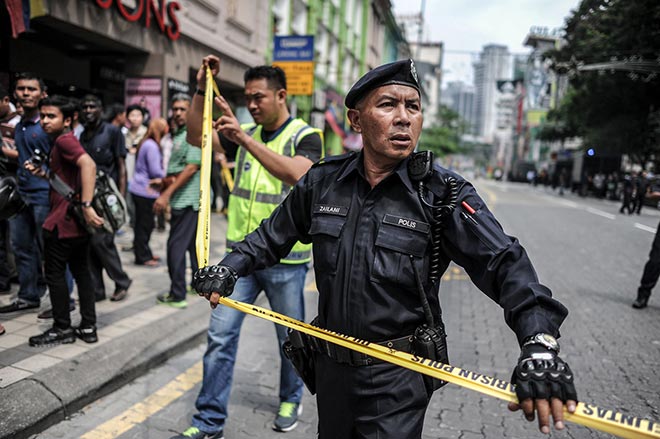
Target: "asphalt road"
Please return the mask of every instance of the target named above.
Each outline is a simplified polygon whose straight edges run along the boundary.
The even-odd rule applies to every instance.
[[[634,310],[631,305],[660,216],[660,212],[646,208],[640,216],[619,215],[617,203],[567,195],[562,197],[544,188],[518,184],[478,181],[476,186],[508,233],[520,239],[534,263],[540,279],[571,312],[562,328],[562,355],[574,369],[580,400],[610,409],[660,422],[660,291],[654,294],[646,310]],[[165,364],[109,395],[96,401],[64,421],[33,437],[50,439],[79,437],[90,439],[168,438],[189,425],[201,379],[201,360],[204,344],[168,360]],[[315,437],[316,419],[314,398],[306,392],[303,403],[305,408],[298,429],[285,435],[274,433],[270,427],[277,405],[278,357],[272,324],[249,316],[244,324],[225,435],[228,439],[285,437],[293,439]],[[500,308],[478,291],[459,268],[452,266],[445,276],[440,291],[449,338],[450,362],[463,368],[508,380],[519,353],[513,332],[505,325]],[[449,384],[434,395],[426,417],[424,438],[517,438],[540,437],[535,423],[526,423],[521,415],[508,412],[504,402]],[[612,436],[570,423],[564,432],[552,433],[551,437],[580,438],[604,438]],[[310,275],[307,290],[307,321],[314,317],[315,293],[313,279]]]

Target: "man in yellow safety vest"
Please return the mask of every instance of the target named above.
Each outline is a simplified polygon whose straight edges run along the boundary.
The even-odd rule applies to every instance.
[[[323,143],[320,130],[308,126],[303,120],[292,118],[286,104],[287,91],[285,74],[279,67],[259,66],[247,70],[244,75],[246,106],[256,123],[240,125],[225,99],[219,96],[215,101],[224,114],[214,123],[217,131],[213,133],[213,148],[230,156],[236,153],[235,186],[229,198],[228,215],[227,250],[257,228],[261,221],[269,216],[287,195],[292,187],[323,154]],[[212,312],[208,332],[208,344],[204,359],[204,380],[196,402],[197,413],[193,417],[192,426],[174,438],[222,438],[240,330],[245,315],[231,308],[219,307]],[[280,263],[238,280],[233,296],[241,302],[254,303],[261,290],[265,292],[273,310],[300,320],[304,319],[303,289],[312,247],[298,242]],[[300,412],[303,384],[288,359],[282,357],[280,377],[280,407],[272,428],[283,432],[295,429]],[[205,57],[197,76],[197,87],[188,117],[188,141],[193,145],[201,145],[203,98],[206,79],[205,68],[209,66],[214,76],[219,72],[219,59],[212,55]],[[277,325],[277,336],[281,347],[287,337],[286,328]]]

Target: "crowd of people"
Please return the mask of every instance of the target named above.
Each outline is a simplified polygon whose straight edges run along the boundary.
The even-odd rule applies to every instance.
[[[574,192],[581,196],[588,196],[615,201],[623,201],[619,213],[640,214],[647,195],[655,182],[655,176],[647,171],[613,172],[609,173],[596,172],[596,173],[585,172],[580,181],[573,181],[568,168],[563,167],[554,173],[549,173],[544,168],[537,174],[533,173],[529,180],[531,184],[551,187],[562,195],[566,189]]]
[[[11,294],[11,283],[18,283],[18,291],[10,303],[0,308],[0,317],[38,311],[47,292],[52,306],[37,314],[39,320],[53,319],[53,327],[46,337],[29,341],[36,346],[75,342],[66,314],[75,311],[74,284],[78,286],[80,308],[89,317],[82,320],[78,338],[89,341],[96,337],[92,306],[80,296],[80,291],[91,292],[95,302],[106,300],[120,302],[127,297],[132,281],[124,270],[114,236],[125,231],[88,223],[73,214],[71,208],[74,204],[84,212],[90,207],[95,189],[81,185],[82,176],[89,171],[86,156],[92,161],[94,176],[101,172],[111,178],[125,202],[134,237],[132,246],[120,250],[133,251],[135,264],[150,267],[161,266],[161,256],[152,252],[148,242],[154,229],[165,231],[166,216],[171,224],[168,251],[192,249],[195,226],[190,221],[182,226],[176,221],[185,210],[196,211],[197,205],[199,159],[194,157],[200,148],[192,148],[186,141],[186,114],[192,98],[184,94],[176,95],[172,102],[172,118],[150,118],[146,107],[136,104],[126,106],[116,103],[105,106],[99,97],[91,94],[80,97],[49,95],[46,83],[34,73],[23,73],[16,76],[11,92],[0,86],[0,127],[2,131],[2,152],[0,156],[0,183],[2,190],[0,217],[0,294]],[[169,294],[184,299],[189,283],[185,281],[185,260],[173,262],[170,256],[168,265],[172,285]],[[69,258],[72,254],[85,255],[84,270],[90,278],[77,276],[82,261]],[[185,300],[173,301],[158,297],[159,302],[176,307],[186,307]],[[62,181],[77,198],[71,200],[60,194]],[[104,270],[115,285],[107,295],[104,280]],[[217,196],[226,201],[226,185],[216,185]],[[187,176],[179,175],[189,161],[191,165]],[[54,251],[54,243],[64,243],[70,246]],[[66,307],[58,302],[66,289]],[[63,122],[53,129],[52,117]],[[190,256],[196,270],[194,250]],[[45,115],[43,105],[53,114]],[[0,324],[0,335],[6,331]],[[177,235],[183,228],[184,236]],[[82,333],[92,334],[83,338]]]

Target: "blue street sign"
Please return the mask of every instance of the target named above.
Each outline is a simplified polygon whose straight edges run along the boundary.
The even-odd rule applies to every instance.
[[[314,36],[309,35],[307,36],[275,36],[274,41],[273,61],[314,61]]]

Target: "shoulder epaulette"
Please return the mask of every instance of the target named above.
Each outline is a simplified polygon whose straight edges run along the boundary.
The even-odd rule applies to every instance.
[[[447,169],[435,164],[433,176],[426,183],[427,188],[437,196],[443,198],[447,193],[448,188],[446,184],[447,177],[453,177],[457,182],[459,190],[465,183],[465,180],[457,174]]]
[[[353,152],[350,152],[345,154],[328,156],[322,158],[317,162],[312,165],[312,167],[316,167],[329,164],[335,164],[343,162],[352,157],[357,153]]]

